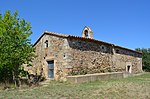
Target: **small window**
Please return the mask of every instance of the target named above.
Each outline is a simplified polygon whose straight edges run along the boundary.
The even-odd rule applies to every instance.
[[[63,57],[65,58],[66,57],[65,53]]]
[[[127,66],[127,70],[129,73],[130,69],[130,65]]]
[[[103,49],[104,49],[104,46],[100,47]]]
[[[106,52],[107,50],[106,46],[102,45],[100,47],[101,51]]]
[[[66,59],[67,57],[66,53],[63,54],[63,59]]]
[[[48,40],[46,40],[45,43],[45,48],[48,48]]]
[[[119,53],[119,50],[117,48],[116,53]]]
[[[126,68],[126,72],[131,73],[132,73],[132,65],[127,65]]]

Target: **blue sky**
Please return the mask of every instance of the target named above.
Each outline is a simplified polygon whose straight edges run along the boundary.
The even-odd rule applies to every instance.
[[[88,26],[92,29],[94,34],[94,38],[100,40],[111,43],[121,46],[133,49],[138,48],[146,48],[150,47],[150,0],[0,0],[0,13],[4,14],[5,10],[9,10],[13,13],[14,11],[18,10],[20,17],[31,23],[33,33],[31,36],[31,40],[33,44],[34,44],[37,39],[41,36],[44,31],[49,31],[72,35],[81,36],[81,31],[83,30],[84,26]]]

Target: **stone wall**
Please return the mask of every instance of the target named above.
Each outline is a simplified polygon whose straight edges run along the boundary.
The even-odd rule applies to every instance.
[[[137,73],[142,72],[142,55],[137,53],[126,50],[119,48],[115,48],[116,52],[113,56],[113,59],[111,59],[115,62],[113,62],[114,64],[113,65],[114,69],[116,72],[119,71],[127,71],[126,68],[127,70],[127,66],[128,64],[132,66],[132,73]]]
[[[64,77],[65,77],[65,76],[68,71],[67,72],[64,66],[67,66],[67,62],[68,60],[66,59],[67,55],[66,55],[68,51],[67,51],[69,47],[68,46],[67,39],[63,37],[56,36],[50,35],[44,35],[34,47],[35,47],[36,51],[35,51],[37,56],[33,61],[32,65],[34,66],[29,68],[28,67],[28,71],[33,74],[38,73],[36,74],[40,74],[42,68],[43,70],[43,76],[47,78],[48,78],[48,65],[47,61],[54,60],[54,79],[60,79]],[[48,40],[48,48],[45,48],[45,41]]]
[[[115,72],[128,72],[127,69],[127,65],[131,65],[131,73],[137,73],[142,72],[142,54],[132,51],[121,48],[115,47],[111,45],[103,43],[104,42],[91,42],[90,39],[85,39],[69,38],[68,41],[70,48],[69,52],[71,56],[69,58],[71,59],[70,63],[68,63],[71,67],[72,65],[72,72],[69,74],[72,75],[91,74],[96,73]]]
[[[106,80],[115,79],[119,79],[124,78],[124,76],[122,72],[113,72],[111,73],[103,73],[89,74],[83,75],[69,76],[66,77],[68,82],[73,83],[81,83],[94,81],[101,80]]]
[[[89,40],[88,39],[84,40],[80,39],[75,39],[71,38],[67,40],[71,49],[69,50],[70,56],[71,61],[70,61],[69,65],[72,66],[72,73],[70,75],[88,74],[99,73],[110,72],[112,68],[112,53],[111,46],[107,45],[105,45],[102,43],[92,42]]]

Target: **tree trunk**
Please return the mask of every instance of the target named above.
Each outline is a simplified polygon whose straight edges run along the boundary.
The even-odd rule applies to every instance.
[[[16,89],[17,85],[15,74],[14,71],[12,71],[13,79],[13,81]]]

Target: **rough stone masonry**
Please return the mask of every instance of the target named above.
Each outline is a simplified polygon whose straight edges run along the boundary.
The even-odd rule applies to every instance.
[[[92,32],[90,28],[86,26],[83,30],[82,33],[82,37],[60,34],[52,32],[44,32],[44,33],[37,41],[34,45],[35,51],[37,56],[33,61],[32,65],[34,66],[26,68],[29,72],[35,74],[35,73],[40,74],[41,70],[43,71],[42,74],[46,79],[53,79],[58,80],[63,79],[67,76],[73,75],[77,75],[92,74],[97,73],[116,72],[120,72],[133,73],[133,74],[142,72],[142,53],[129,49],[119,46],[105,42],[97,40],[94,39],[93,36]]]

